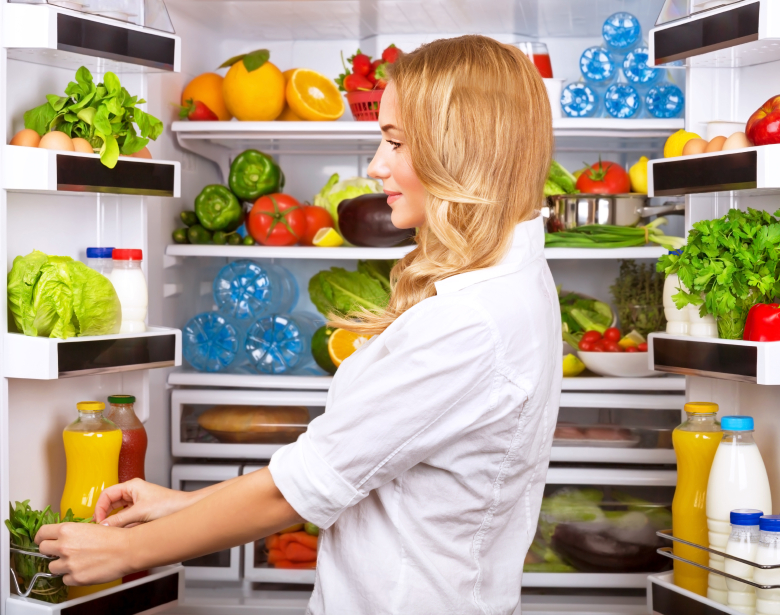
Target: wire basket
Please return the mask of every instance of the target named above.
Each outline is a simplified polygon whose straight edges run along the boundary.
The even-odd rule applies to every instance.
[[[56,604],[66,601],[68,597],[68,587],[64,584],[62,575],[55,575],[49,572],[49,563],[58,558],[41,554],[36,547],[27,547],[23,548],[11,543],[11,555],[10,562],[12,585],[14,592],[18,595]]]
[[[364,91],[347,92],[346,96],[353,116],[356,121],[377,121],[380,107],[380,103],[384,90],[380,89]]]

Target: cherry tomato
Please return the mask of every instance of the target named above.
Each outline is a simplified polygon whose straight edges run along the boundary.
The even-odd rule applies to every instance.
[[[305,215],[307,224],[306,229],[301,239],[300,244],[306,246],[312,246],[314,237],[320,229],[330,227],[335,227],[333,220],[329,212],[322,207],[316,206],[303,206],[302,209]]]
[[[630,353],[634,353],[638,352],[638,348],[635,346],[630,346],[625,349],[625,352]]]
[[[274,246],[290,246],[295,244],[306,234],[306,216],[300,203],[289,195],[276,193],[260,197],[255,203],[246,221],[247,230],[254,240],[263,245]]]
[[[621,352],[623,349],[614,341],[608,340],[603,341],[604,350],[607,352]]]
[[[617,342],[621,339],[621,333],[619,329],[614,327],[610,327],[604,332],[603,338],[610,341]]]
[[[592,351],[594,343],[592,342],[587,341],[584,339],[579,342],[578,346],[579,350],[587,352]]]
[[[603,340],[599,340],[593,344],[592,351],[595,352],[605,352],[604,342]]]
[[[588,331],[583,334],[582,341],[592,342],[590,343],[596,342],[602,339],[601,334],[597,331]]]
[[[645,342],[638,344],[637,349],[641,352],[645,352],[648,350],[648,346],[646,342]]]

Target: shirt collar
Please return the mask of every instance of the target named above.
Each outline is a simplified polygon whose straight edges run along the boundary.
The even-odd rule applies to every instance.
[[[454,275],[446,279],[435,282],[437,294],[442,295],[455,292],[474,284],[518,271],[531,261],[543,254],[544,246],[544,233],[543,218],[540,213],[536,218],[520,223],[515,227],[513,242],[508,252],[499,264],[491,267]]]

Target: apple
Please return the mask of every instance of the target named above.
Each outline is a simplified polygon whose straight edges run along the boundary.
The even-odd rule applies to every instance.
[[[771,98],[752,114],[747,123],[745,132],[749,140],[756,146],[771,144],[780,143],[780,95]]]

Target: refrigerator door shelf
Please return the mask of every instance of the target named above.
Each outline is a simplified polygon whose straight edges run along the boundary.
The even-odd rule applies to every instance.
[[[647,579],[647,590],[648,612],[660,615],[682,615],[693,613],[700,615],[742,615],[740,612],[702,596],[676,586],[673,581],[673,571],[669,571],[650,575]]]
[[[50,194],[54,193],[92,195],[96,193],[138,196],[181,197],[181,162],[121,157],[114,168],[110,169],[101,163],[99,155],[57,151],[38,148],[6,145],[3,158],[3,188],[9,191]]]
[[[44,380],[176,366],[181,364],[181,332],[176,329],[161,327],[149,327],[145,333],[125,334],[64,339],[26,336],[18,333],[5,333],[4,338],[4,377]]]
[[[159,613],[177,606],[184,595],[184,568],[180,565],[152,569],[148,576],[101,591],[91,595],[57,604],[52,604],[32,599],[26,599],[12,595],[6,600],[6,615],[64,615],[80,613],[88,613],[92,615],[135,615]]]
[[[124,22],[48,5],[35,5],[20,3],[9,3],[4,9],[3,40],[10,59],[73,70],[85,65],[93,73],[103,73],[110,71],[120,74],[146,72],[180,72],[181,60],[181,40],[178,36]]]
[[[644,588],[647,583],[647,573],[587,573],[583,572],[565,573],[535,573],[525,572],[522,578],[522,584],[524,588],[580,588],[593,589]]]

